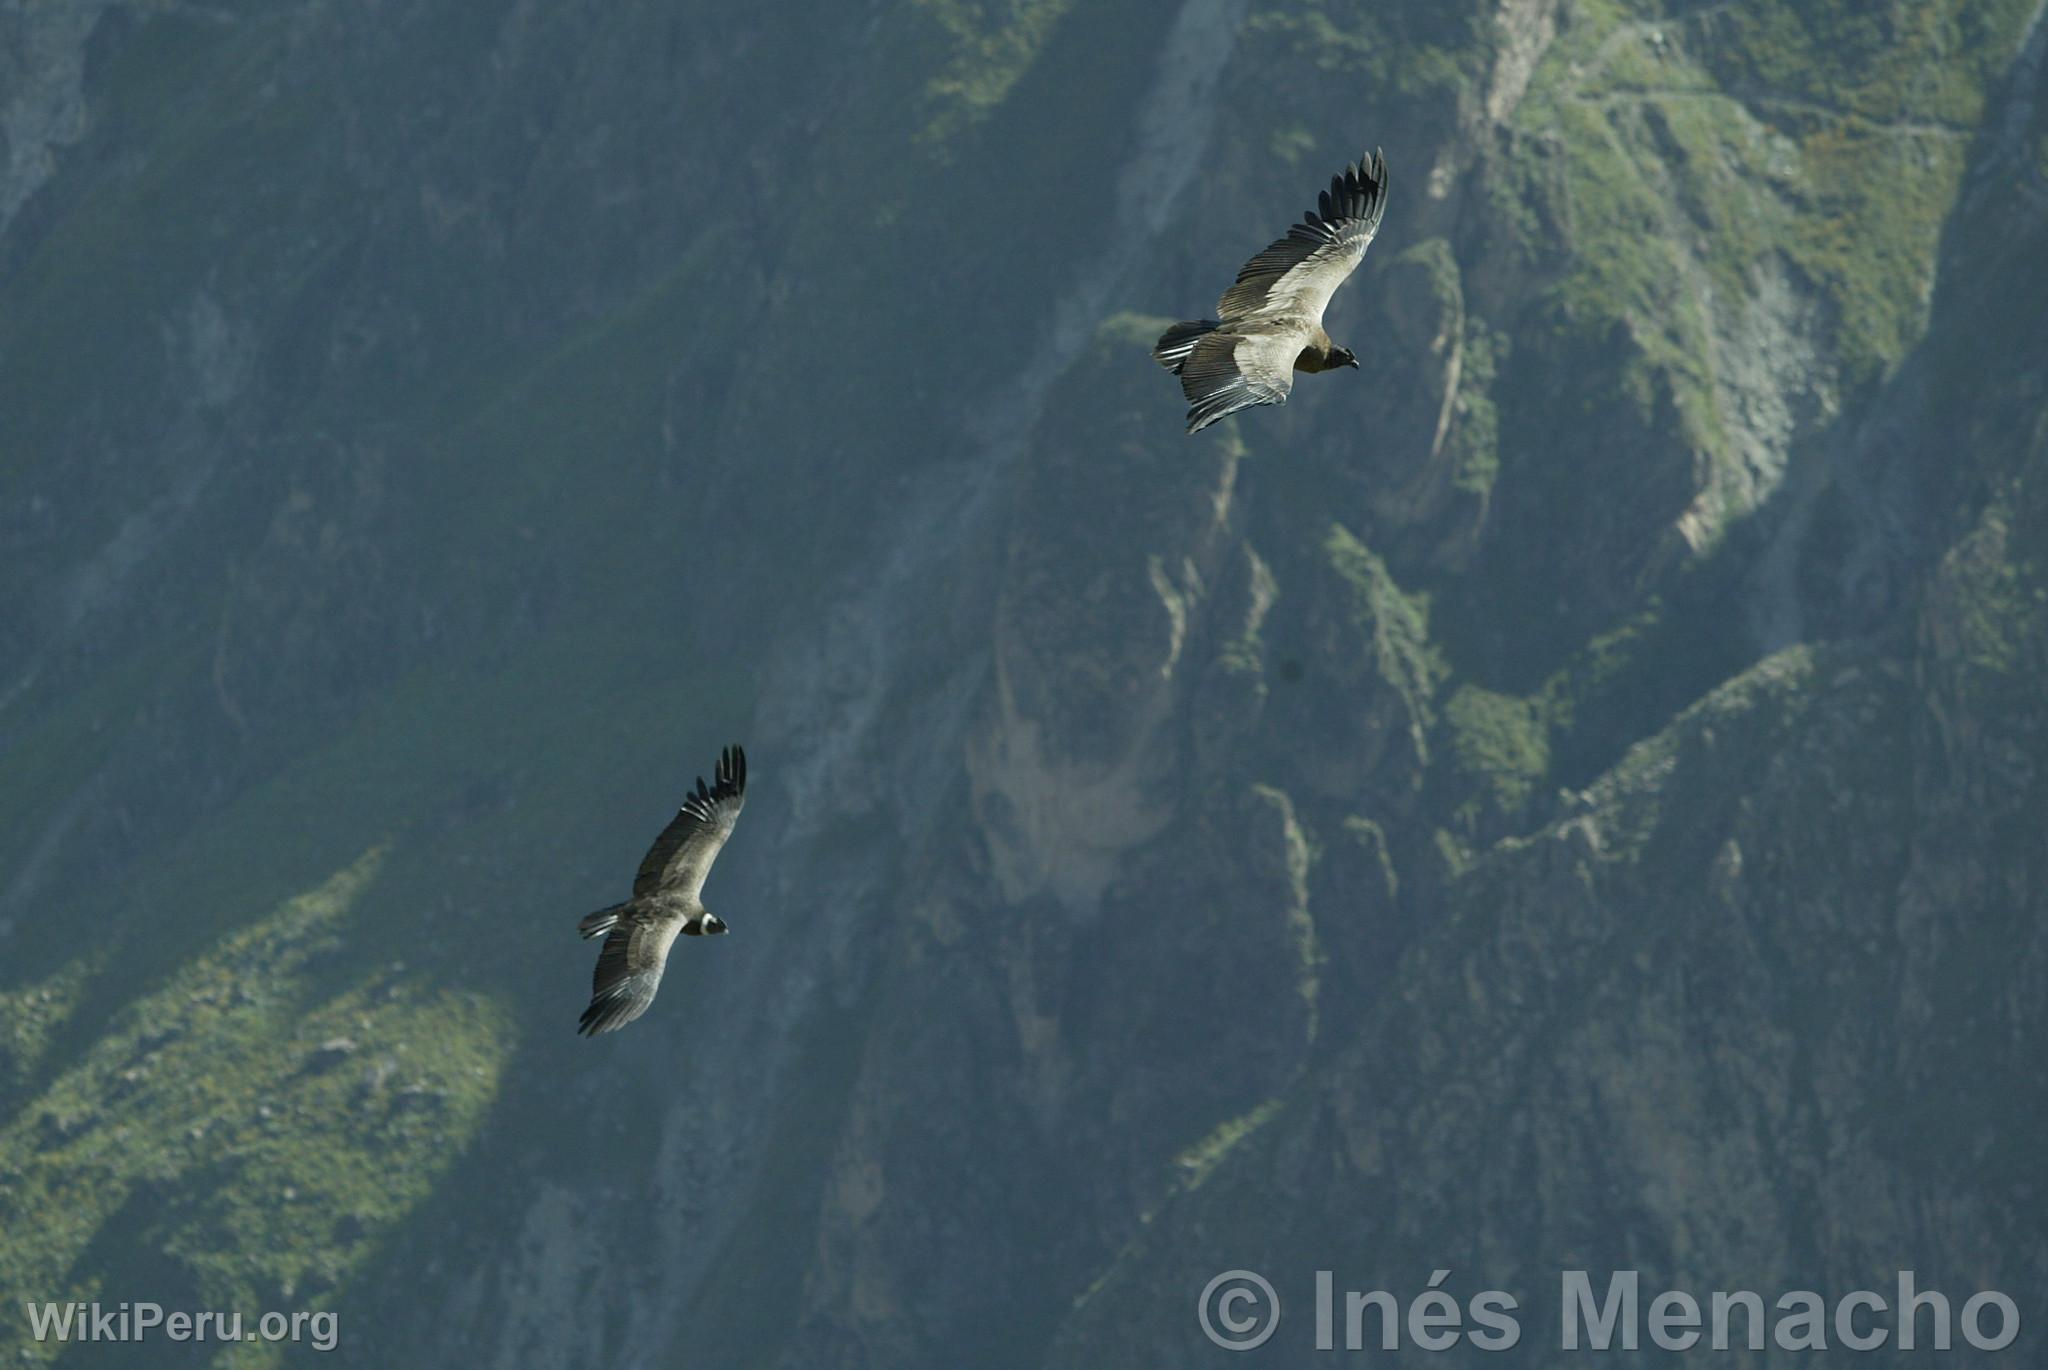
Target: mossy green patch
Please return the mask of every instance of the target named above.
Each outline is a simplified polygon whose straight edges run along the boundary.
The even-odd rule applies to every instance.
[[[942,32],[948,53],[938,73],[925,85],[925,98],[930,114],[918,137],[926,146],[939,147],[980,121],[1004,101],[1041,52],[1074,0],[912,0],[913,6]]]
[[[1956,625],[1963,662],[1972,670],[1996,676],[2011,676],[2029,656],[2029,634],[2038,630],[2038,579],[2028,569],[2000,555],[1990,558],[1958,563],[1960,611]],[[1986,512],[1979,534],[1990,544],[2002,549],[2006,543],[2006,513],[1995,505]]]
[[[1562,726],[1569,727],[1576,723],[1580,701],[1604,695],[1640,656],[1643,643],[1662,620],[1661,604],[1654,600],[1625,621],[1594,636],[1563,671],[1546,683],[1545,691],[1551,716]]]
[[[2048,759],[2048,742],[2019,722],[2034,713],[2043,664],[2048,662],[2048,555],[2038,527],[2028,528],[2029,514],[2038,520],[2041,502],[2024,476],[1993,498],[1970,531],[1942,562],[1931,623],[1948,686],[1961,701],[1942,710],[1944,714],[1976,717],[1980,735],[1999,739],[1989,745],[2029,752],[2037,766]]]
[[[30,1081],[41,1066],[55,1028],[74,1012],[83,988],[100,958],[94,953],[79,958],[43,980],[0,993],[0,1104],[10,1116],[19,1110],[19,1091]]]
[[[1617,323],[1625,324],[1652,363],[1696,378],[1707,350],[1705,328],[1698,301],[1683,292],[1686,272],[1657,172],[1636,160],[1605,106],[1570,99],[1555,106],[1553,116],[1565,148],[1565,219],[1573,250],[1573,270],[1558,286],[1552,298],[1566,332],[1603,343]],[[1638,407],[1647,405],[1648,387],[1642,379],[1632,380]]]
[[[1429,279],[1432,290],[1441,305],[1453,313],[1462,307],[1462,289],[1460,269],[1450,243],[1442,237],[1430,237],[1407,247],[1395,254],[1390,265],[1409,265],[1421,268]]]
[[[1346,588],[1350,620],[1371,644],[1373,657],[1383,678],[1398,691],[1416,722],[1425,727],[1432,717],[1431,702],[1444,667],[1429,638],[1429,602],[1427,594],[1406,592],[1394,581],[1383,560],[1341,525],[1331,525],[1323,545],[1325,561]]]
[[[1467,684],[1456,688],[1444,705],[1443,720],[1451,741],[1451,754],[1457,766],[1468,778],[1484,787],[1501,811],[1516,811],[1549,769],[1548,727],[1539,702],[1500,694]]]
[[[1264,1101],[1245,1113],[1226,1120],[1197,1142],[1175,1156],[1173,1163],[1179,1185],[1184,1190],[1197,1190],[1237,1146],[1271,1121],[1283,1107],[1283,1099],[1276,1097]]]
[[[1499,412],[1491,390],[1510,347],[1508,337],[1489,328],[1483,319],[1467,314],[1458,391],[1453,403],[1453,422],[1446,438],[1454,487],[1468,494],[1483,495],[1490,491],[1500,471],[1500,437]]]
[[[1319,1028],[1318,1007],[1323,956],[1308,896],[1308,877],[1313,858],[1310,839],[1298,820],[1292,804],[1284,792],[1268,785],[1252,786],[1253,797],[1272,808],[1281,823],[1281,833],[1292,896],[1287,912],[1287,925],[1297,958],[1297,989],[1308,1015],[1306,1036],[1313,1042]]]
[[[0,1230],[35,1237],[0,1244],[0,1280],[7,1302],[131,1297],[118,1278],[209,1308],[313,1307],[368,1255],[377,1236],[421,1199],[478,1129],[513,1041],[505,1015],[479,994],[423,988],[386,969],[362,974],[340,993],[321,993],[314,970],[346,945],[352,912],[378,875],[383,853],[374,850],[165,976],[161,986],[125,1009],[88,1051],[15,1111],[0,1133]],[[27,1341],[18,1319],[0,1330],[0,1347],[39,1362],[63,1348]],[[253,1345],[232,1351],[226,1364],[275,1364],[283,1348]],[[119,1244],[99,1250],[99,1238],[120,1214]]]
[[[1832,110],[1877,122],[1917,119],[1971,127],[1983,117],[1988,86],[2003,74],[2034,0],[1939,0],[1935,3],[1872,5],[1853,0],[1779,1],[1719,7],[1699,21],[1701,58],[1727,85],[1792,93]]]
[[[1681,410],[1695,377],[1684,359],[1708,357],[1699,329],[1707,284],[1726,301],[1744,297],[1758,256],[1782,251],[1828,299],[1847,376],[1864,381],[1898,360],[1922,331],[1937,238],[1960,183],[1964,143],[2013,48],[2025,6],[2008,0],[1955,0],[1916,8],[1767,3],[1672,14],[1604,2],[1580,4],[1539,70],[1515,122],[1533,135],[1559,138],[1565,152],[1563,193],[1574,264],[1559,292],[1567,316],[1596,334],[1612,320],[1627,320],[1652,362],[1678,375]]]
[[[1812,129],[1801,140],[1801,163],[1810,191],[1795,200],[1798,210],[1785,225],[1787,246],[1798,265],[1826,290],[1839,312],[1845,363],[1851,376],[1894,363],[1923,332],[1941,228],[1960,186],[1964,163],[1962,143],[1950,138],[1922,138],[1903,146],[1897,135],[1842,121]],[[1903,157],[1911,171],[1902,177],[1897,170]]]
[[[1375,89],[1403,99],[1439,97],[1452,100],[1483,70],[1492,20],[1491,7],[1468,0],[1433,0],[1385,5],[1363,5],[1354,0],[1304,0],[1282,5],[1269,2],[1256,7],[1245,23],[1247,39],[1276,46],[1291,66],[1333,74],[1350,73],[1370,82]]]

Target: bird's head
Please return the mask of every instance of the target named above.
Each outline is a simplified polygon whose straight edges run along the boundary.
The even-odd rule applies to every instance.
[[[1360,367],[1360,363],[1354,353],[1347,348],[1338,347],[1331,350],[1330,357],[1330,363],[1333,368],[1337,366],[1345,366],[1356,369]]]

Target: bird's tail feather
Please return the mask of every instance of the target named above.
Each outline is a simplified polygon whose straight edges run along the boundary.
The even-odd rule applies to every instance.
[[[1174,374],[1179,374],[1199,339],[1218,328],[1218,320],[1197,320],[1177,323],[1163,333],[1155,345],[1152,355],[1160,364]]]
[[[587,914],[579,921],[578,931],[585,940],[608,934],[616,924],[621,914],[629,905],[625,903],[620,903]]]

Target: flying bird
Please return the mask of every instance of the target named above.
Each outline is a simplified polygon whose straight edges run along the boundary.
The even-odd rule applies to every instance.
[[[1333,344],[1321,322],[1331,297],[1359,265],[1379,226],[1386,202],[1387,172],[1379,150],[1333,178],[1329,190],[1320,194],[1317,209],[1245,264],[1217,306],[1221,319],[1178,322],[1158,339],[1152,356],[1180,378],[1189,407],[1187,431],[1191,434],[1242,408],[1287,401],[1295,371],[1314,373],[1360,365],[1351,350]]]
[[[675,937],[724,934],[728,925],[704,907],[700,896],[708,871],[733,830],[744,802],[746,763],[743,750],[737,744],[722,750],[709,788],[701,778],[639,864],[631,899],[582,917],[577,928],[585,939],[605,936],[594,970],[592,997],[579,1022],[579,1033],[592,1036],[617,1029],[640,1017],[653,1002]]]

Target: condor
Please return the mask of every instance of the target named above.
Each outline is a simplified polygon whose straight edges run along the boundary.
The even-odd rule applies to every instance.
[[[1379,226],[1386,202],[1387,176],[1383,154],[1378,152],[1334,177],[1314,212],[1245,264],[1217,306],[1220,319],[1177,323],[1159,338],[1152,356],[1180,378],[1188,404],[1187,431],[1191,434],[1242,408],[1286,402],[1296,371],[1312,373],[1360,365],[1351,350],[1332,343],[1321,322],[1332,295],[1359,265]]]
[[[594,972],[592,997],[579,1022],[579,1032],[591,1036],[619,1029],[644,1014],[655,998],[672,944],[678,935],[715,935],[727,932],[727,925],[703,905],[700,895],[709,870],[733,830],[744,803],[747,761],[737,744],[721,751],[711,787],[699,775],[695,788],[643,858],[636,875],[631,899],[586,915],[577,928],[584,938],[604,937]]]

